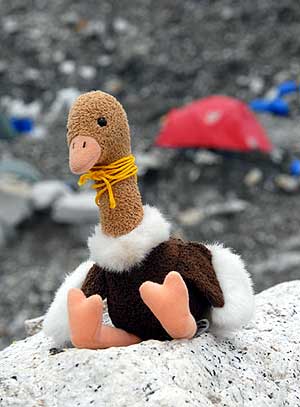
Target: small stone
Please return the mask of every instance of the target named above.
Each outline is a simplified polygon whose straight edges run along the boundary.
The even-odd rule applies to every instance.
[[[24,72],[24,77],[28,80],[35,81],[39,79],[41,75],[41,72],[38,70],[34,68],[27,68]]]
[[[95,37],[99,37],[106,32],[106,25],[103,21],[95,20],[96,21],[91,21],[87,22],[87,24],[79,30],[77,25],[77,31],[81,31],[82,34],[87,38]]]
[[[245,88],[249,87],[249,77],[245,75],[239,75],[238,77],[237,75],[236,81],[237,85],[241,86],[239,87],[243,87]]]
[[[51,207],[55,201],[64,195],[71,193],[70,188],[64,183],[58,180],[51,180],[47,181],[42,181],[34,184],[32,190],[32,194],[31,198],[35,209],[39,210],[43,210]]]
[[[52,103],[47,114],[44,117],[44,121],[48,123],[51,123],[56,121],[64,111],[67,113],[67,111],[79,95],[80,93],[78,89],[74,88],[63,88],[57,92],[55,100]]]
[[[5,61],[1,60],[0,61],[0,74],[2,74],[7,71],[8,67],[8,65]]]
[[[208,205],[206,209],[205,207],[205,212],[207,216],[226,215],[230,215],[245,211],[249,205],[249,203],[243,200],[235,199],[231,199],[226,202],[222,203],[217,203]]]
[[[66,75],[70,75],[74,73],[76,68],[75,62],[70,60],[65,60],[60,64],[59,69],[62,73]]]
[[[293,193],[298,191],[300,186],[299,179],[296,178],[288,175],[283,174],[279,174],[275,179],[275,182],[278,187],[282,190],[289,193]]]
[[[40,316],[42,317],[32,318],[34,319],[25,320],[24,325],[26,334],[29,336],[31,336],[39,332],[42,328],[42,323],[44,319],[44,316]]]
[[[78,224],[83,223],[88,223],[93,224],[97,222],[99,217],[99,209],[95,203],[95,192],[83,192],[81,193],[76,193],[64,195],[55,202],[53,206],[52,219],[56,222],[61,223]]]
[[[222,8],[220,13],[223,20],[227,21],[232,19],[234,16],[234,8],[233,8],[229,6],[226,6]]]
[[[250,79],[249,87],[252,93],[253,92],[255,94],[261,94],[264,88],[265,84],[264,80],[260,77],[254,77]]]
[[[113,23],[113,26],[116,32],[121,33],[125,33],[129,31],[130,27],[130,23],[126,20],[122,18],[119,17],[115,19]]]
[[[56,347],[52,348],[49,350],[49,354],[52,356],[56,355],[65,351],[63,349],[55,348]]]
[[[95,78],[97,72],[95,68],[93,66],[89,66],[85,65],[86,66],[81,66],[78,71],[79,74],[83,79],[88,80]]]
[[[116,41],[114,39],[107,37],[109,38],[105,39],[104,44],[105,50],[109,52],[113,52],[116,48]]]
[[[204,219],[205,215],[203,211],[199,208],[190,208],[186,210],[181,212],[178,216],[178,220],[182,225],[187,226],[191,226],[199,223]]]
[[[110,66],[112,62],[112,58],[108,55],[102,55],[97,58],[97,62],[99,66],[104,67]]]
[[[245,186],[252,187],[256,185],[262,180],[263,176],[263,174],[261,170],[257,168],[253,168],[255,169],[251,169],[246,175],[244,179]]]
[[[117,94],[123,90],[124,86],[124,84],[122,80],[118,78],[111,78],[113,79],[109,79],[104,85],[104,88],[106,92],[110,93]]]
[[[80,18],[79,17],[77,13],[73,11],[70,11],[65,14],[61,16],[61,21],[67,25],[73,26],[77,24]]]
[[[209,151],[203,150],[204,151],[200,151],[196,152],[193,158],[194,163],[200,165],[213,165],[218,164],[223,161],[221,156]]]
[[[3,23],[3,28],[6,33],[10,34],[14,34],[18,32],[19,30],[19,26],[18,21],[10,17],[6,17]]]
[[[252,265],[252,270],[255,275],[267,275],[268,273],[272,273],[278,275],[288,273],[292,269],[298,270],[300,263],[300,255],[299,251],[295,250],[287,251],[281,250],[281,251],[273,254],[268,258],[262,261]],[[268,239],[269,244],[269,236]]]
[[[0,248],[3,247],[6,242],[6,238],[5,227],[1,222],[0,220]]]
[[[11,116],[18,118],[22,118],[27,117],[31,118],[36,119],[38,118],[41,112],[42,107],[40,101],[36,100],[30,103],[26,104],[23,100],[19,99],[17,99],[7,98],[4,102],[8,115]]]
[[[296,235],[290,236],[289,238],[285,239],[282,243],[283,248],[291,250],[290,249],[300,248],[300,234],[298,234]]]
[[[138,167],[138,173],[139,175],[143,175],[149,171],[147,170],[156,170],[160,169],[164,167],[168,161],[169,160],[164,160],[164,156],[162,155],[161,151],[157,150],[152,150],[154,151],[136,153],[135,155],[136,159],[136,163]]]
[[[61,63],[65,58],[65,53],[61,50],[58,50],[54,51],[54,52],[52,56],[53,61],[55,61],[57,63]]]
[[[28,183],[19,180],[12,175],[7,175],[2,179],[0,179],[0,198],[1,206],[0,217],[0,221],[4,226],[9,227],[13,227],[17,225],[22,221],[30,217],[32,213],[32,207],[30,199],[31,193],[31,187]]]
[[[191,182],[197,182],[195,181],[199,180],[200,176],[201,176],[201,172],[200,168],[192,168],[189,172],[188,177]]]

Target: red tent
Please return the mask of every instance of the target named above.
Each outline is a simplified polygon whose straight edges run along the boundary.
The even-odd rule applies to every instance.
[[[182,108],[177,109],[173,109],[167,114],[162,128],[156,140],[155,145],[162,147],[181,147],[185,148],[190,147],[210,148],[223,150],[240,151],[248,151],[259,150],[268,154],[272,149],[272,145],[266,133],[254,115],[245,103],[233,98],[224,96],[211,96],[206,98],[193,102]]]

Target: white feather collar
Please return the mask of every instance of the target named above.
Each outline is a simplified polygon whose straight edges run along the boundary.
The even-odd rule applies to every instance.
[[[95,262],[101,267],[117,272],[121,272],[129,269],[133,266],[141,263],[150,251],[161,243],[169,239],[171,225],[163,216],[157,208],[146,205],[144,207],[144,216],[141,224],[128,234],[117,237],[112,237],[104,234],[101,228],[101,224],[97,225],[94,233],[88,240],[88,245],[90,252],[90,259]]]

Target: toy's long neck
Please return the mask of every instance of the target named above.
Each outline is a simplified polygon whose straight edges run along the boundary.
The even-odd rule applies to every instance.
[[[135,177],[131,177],[119,182],[113,186],[113,192],[116,203],[116,207],[113,209],[110,208],[108,194],[107,192],[102,195],[99,201],[100,213],[100,220],[103,233],[115,237],[121,236],[130,232],[134,229],[141,223],[144,214],[142,202],[140,194]]]

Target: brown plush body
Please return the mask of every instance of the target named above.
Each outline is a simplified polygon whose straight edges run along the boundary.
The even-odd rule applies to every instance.
[[[99,293],[103,299],[107,298],[109,314],[114,325],[136,335],[144,340],[151,339],[170,339],[170,337],[150,310],[142,300],[139,291],[140,286],[147,280],[162,284],[169,271],[176,270],[181,274],[187,286],[189,293],[190,310],[196,321],[206,316],[210,306],[222,307],[224,303],[223,295],[214,271],[211,261],[211,253],[206,247],[199,243],[189,242],[184,242],[178,239],[171,238],[152,250],[141,264],[133,267],[128,271],[119,272],[109,271],[94,265],[89,272],[81,289],[87,297]]]

